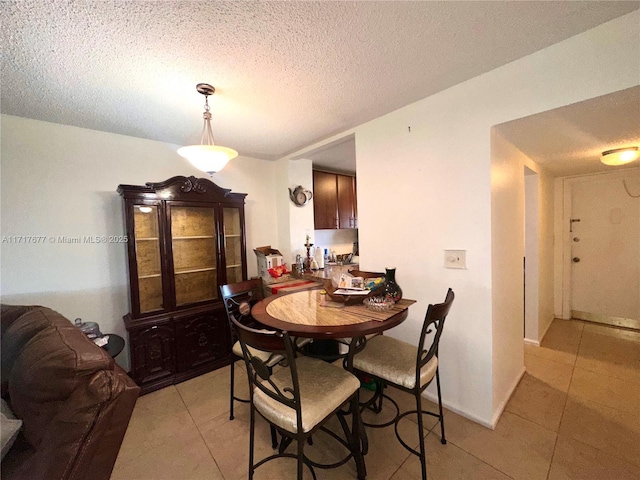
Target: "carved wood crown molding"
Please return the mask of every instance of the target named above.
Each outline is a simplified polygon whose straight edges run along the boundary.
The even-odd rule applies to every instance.
[[[202,201],[243,203],[246,196],[244,193],[234,193],[229,189],[223,188],[217,185],[207,178],[197,178],[194,176],[175,176],[161,182],[148,182],[144,185],[119,185],[117,190],[124,198],[143,198],[149,200],[161,199],[166,200]]]
[[[207,193],[209,187],[218,193],[226,197],[232,190],[220,187],[207,178],[197,178],[193,176],[186,177],[182,176],[175,176],[163,182],[154,183],[152,182],[147,182],[146,186],[156,191],[165,189],[175,184],[180,184],[180,192],[187,193],[193,192],[201,194]]]

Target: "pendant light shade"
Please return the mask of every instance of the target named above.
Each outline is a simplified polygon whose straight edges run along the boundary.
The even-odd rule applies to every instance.
[[[200,145],[196,145],[186,146],[178,149],[177,153],[188,160],[192,165],[198,169],[211,175],[221,170],[229,161],[237,156],[238,152],[230,148],[215,145],[214,139],[211,127],[211,117],[210,108],[208,104],[208,96],[215,92],[215,88],[208,84],[201,83],[196,86],[197,91],[205,96],[205,110],[203,114],[204,122]]]
[[[636,146],[632,147],[622,148],[617,149],[609,150],[602,153],[601,162],[606,165],[613,166],[617,166],[626,164],[631,162],[637,159],[640,155],[639,148]]]

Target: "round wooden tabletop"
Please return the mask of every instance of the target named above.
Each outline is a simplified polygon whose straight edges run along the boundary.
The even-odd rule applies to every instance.
[[[388,330],[402,323],[408,316],[408,306],[414,301],[407,301],[408,305],[403,305],[401,311],[393,311],[388,314],[388,318],[383,320],[374,318],[374,314],[370,315],[363,305],[352,307],[337,308],[321,305],[320,289],[312,289],[292,293],[272,296],[262,300],[254,305],[251,312],[254,319],[266,326],[279,330],[287,331],[291,336],[321,339],[359,337]]]

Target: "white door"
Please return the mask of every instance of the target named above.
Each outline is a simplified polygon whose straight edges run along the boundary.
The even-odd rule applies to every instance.
[[[571,317],[640,328],[640,289],[639,284],[640,272],[640,199],[631,197],[625,190],[623,183],[624,177],[630,189],[638,190],[638,170],[634,170],[580,178],[571,182],[570,248],[571,264]]]

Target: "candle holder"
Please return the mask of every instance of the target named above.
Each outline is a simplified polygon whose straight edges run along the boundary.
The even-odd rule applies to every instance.
[[[311,257],[310,250],[313,245],[308,243],[305,246],[307,253],[304,263],[304,272],[302,273],[313,273],[311,266],[312,259]]]

